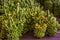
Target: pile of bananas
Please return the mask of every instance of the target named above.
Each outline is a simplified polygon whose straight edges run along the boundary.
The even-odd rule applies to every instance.
[[[44,37],[46,32],[47,32],[49,36],[53,36],[56,32],[57,31],[57,27],[60,25],[58,23],[52,14],[50,14],[49,10],[48,12],[44,12],[40,7],[40,5],[33,0],[6,0],[8,1],[4,0],[0,0],[1,3],[0,4],[1,4],[0,7],[1,10],[0,11],[1,15],[0,13],[0,19],[1,17],[0,22],[0,39],[14,40],[19,40],[19,37],[23,35],[21,34],[24,34],[28,32],[28,31],[32,31],[33,32],[35,37],[41,38]],[[3,5],[2,6],[2,4],[3,4]],[[3,14],[2,15],[2,13],[3,13]]]

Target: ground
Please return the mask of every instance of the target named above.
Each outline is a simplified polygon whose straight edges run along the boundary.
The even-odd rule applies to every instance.
[[[25,35],[19,39],[22,40],[60,40],[60,30],[58,30],[57,34],[55,36],[51,37],[45,36],[45,37],[40,39],[38,38],[34,38],[32,33],[30,32]]]

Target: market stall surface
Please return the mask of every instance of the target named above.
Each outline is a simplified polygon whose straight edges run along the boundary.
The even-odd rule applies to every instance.
[[[26,35],[22,35],[24,36],[20,38],[20,40],[60,40],[60,31],[59,29],[56,35],[52,37],[46,36],[44,38],[40,38],[40,39],[39,38],[35,38],[33,37],[33,33],[32,32],[28,32]]]

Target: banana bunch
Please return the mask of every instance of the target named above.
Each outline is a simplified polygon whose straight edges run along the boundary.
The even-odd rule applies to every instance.
[[[45,35],[46,30],[47,26],[47,24],[45,22],[42,27],[42,23],[41,25],[39,24],[35,24],[34,35],[35,37],[40,38],[44,37]]]
[[[38,16],[35,16],[35,18],[33,22],[34,22],[34,32],[33,30],[34,34],[34,37],[41,38],[45,36],[45,33],[48,26],[46,22],[46,16],[44,11],[42,10],[38,13],[40,14],[35,14]]]
[[[19,36],[22,36],[22,33],[25,20],[25,16],[24,15],[26,14],[24,14],[22,9],[17,1],[16,1],[10,0],[12,1],[6,1],[8,2],[4,1],[4,5],[1,6],[3,6],[2,10],[4,11],[3,20],[1,21],[1,25],[2,23],[0,30],[1,28],[0,32],[1,30],[0,35],[1,35],[0,38],[2,39],[6,38],[8,40],[19,40]],[[14,3],[17,2],[16,4]],[[3,1],[2,0],[2,2],[3,2]]]
[[[2,28],[6,29],[5,30],[5,34],[4,32],[5,36],[4,38],[7,38],[7,40],[14,40],[14,38],[17,38],[15,40],[17,40],[19,36],[18,33],[17,29],[18,31],[18,27],[17,27],[15,22],[14,21],[12,17],[7,17],[11,19],[6,20],[8,19],[4,19],[2,23]]]
[[[25,15],[26,21],[24,25],[24,31],[23,32],[24,35],[26,32],[31,31],[33,30],[33,26],[30,26],[33,25],[33,18],[35,17],[36,14],[38,14],[34,11],[41,10],[39,9],[40,7],[38,7],[38,9],[37,9],[37,7],[34,6],[40,6],[36,2],[35,4],[33,3],[34,1],[31,1],[29,0],[29,1],[26,1],[30,3],[30,5],[27,6],[28,6],[23,8],[24,12],[26,15]],[[32,2],[31,4],[30,2]],[[29,1],[30,1],[30,2]],[[36,8],[36,9],[35,9]]]
[[[4,30],[3,29],[5,28],[2,28],[2,24],[3,16],[0,15],[0,39],[3,38],[4,38]]]
[[[57,24],[59,24],[56,20],[56,19],[53,15],[48,12],[47,19],[46,17],[46,21],[48,24],[47,31],[49,36],[54,36],[56,33],[59,25]]]

